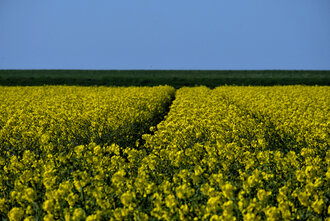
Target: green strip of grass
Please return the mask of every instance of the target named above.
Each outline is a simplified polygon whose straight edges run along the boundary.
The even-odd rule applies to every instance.
[[[183,86],[187,86],[204,85],[212,88],[221,85],[263,85],[267,86],[276,85],[294,85],[298,84],[305,85],[330,85],[330,71],[298,71],[276,70],[255,70],[243,71],[239,70],[231,71],[225,71],[169,70],[0,70],[0,85],[12,86],[43,85],[80,85],[87,86],[94,85],[117,86],[149,86],[162,85],[167,84],[179,88]]]

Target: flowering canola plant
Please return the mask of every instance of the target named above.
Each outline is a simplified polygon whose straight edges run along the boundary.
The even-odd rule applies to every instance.
[[[175,92],[173,88],[167,86],[150,88],[54,87],[1,88],[0,125],[0,217],[11,220],[58,220],[222,220],[330,220],[330,176],[329,123],[330,87],[290,86],[260,87],[246,87],[224,86],[212,90],[206,87],[181,88]],[[175,98],[165,119],[160,121],[175,94]]]

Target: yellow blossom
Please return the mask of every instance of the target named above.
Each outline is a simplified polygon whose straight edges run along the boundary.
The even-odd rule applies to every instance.
[[[23,218],[24,214],[24,210],[20,208],[17,207],[13,207],[8,214],[8,217],[10,221],[19,221]]]

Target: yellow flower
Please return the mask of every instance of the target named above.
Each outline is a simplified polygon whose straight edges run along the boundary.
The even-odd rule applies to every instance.
[[[135,198],[135,193],[133,192],[127,191],[129,192],[126,192],[123,194],[122,195],[120,199],[121,199],[121,201],[124,205],[125,206],[129,206]]]
[[[95,215],[89,215],[86,219],[86,221],[96,221],[101,220],[101,217],[97,214],[93,214]]]
[[[221,217],[222,219],[220,220],[227,221],[235,221],[236,219],[236,217],[234,217],[234,213],[232,211],[224,210]]]
[[[210,219],[210,221],[220,221],[221,220],[220,216],[216,215],[212,215]]]
[[[305,178],[305,173],[301,170],[297,170],[296,173],[297,180],[300,182],[304,182]]]
[[[257,193],[257,196],[260,201],[264,201],[268,199],[266,198],[271,195],[271,191],[267,191],[267,192],[263,189],[259,189]]]
[[[86,215],[85,211],[81,208],[76,208],[73,213],[72,220],[75,221],[80,221],[85,219]]]
[[[52,200],[46,200],[43,204],[43,209],[48,212],[51,212],[53,210],[54,206],[54,201]]]
[[[252,187],[256,185],[256,180],[254,176],[255,175],[251,175],[250,177],[249,175],[247,182],[250,187]]]
[[[189,207],[185,204],[183,205],[181,205],[179,210],[180,220],[184,220],[186,219],[185,217],[188,213],[189,215]]]
[[[188,184],[184,184],[182,185],[177,187],[176,190],[176,194],[179,199],[183,199],[191,197],[195,192],[195,190],[187,185]]]
[[[97,155],[101,153],[102,151],[101,147],[98,145],[94,147],[94,153]]]
[[[115,173],[112,177],[112,182],[116,184],[117,185],[122,185],[125,179],[126,172],[124,171],[126,170],[119,170],[119,171]]]
[[[27,188],[25,191],[25,199],[30,202],[33,202],[36,198],[36,191],[35,193],[34,189],[30,188]]]
[[[24,221],[35,221],[35,217],[31,216],[27,216],[29,217],[24,218]]]
[[[76,146],[74,150],[75,150],[75,151],[79,158],[80,155],[81,157],[82,152],[85,150],[85,146],[83,145],[78,145],[80,146]]]
[[[43,219],[45,221],[54,221],[55,220],[53,215],[52,214],[48,214],[44,216]]]
[[[208,212],[216,212],[220,207],[220,197],[218,196],[214,197],[210,197],[207,203],[207,208],[206,208]]]
[[[256,215],[252,213],[248,213],[244,215],[243,214],[244,220],[249,221],[255,221],[256,219]]]
[[[330,169],[329,167],[326,173],[326,179],[329,180],[330,180]]]
[[[74,179],[73,183],[77,191],[82,192],[83,188],[82,183],[80,180]]]
[[[148,88],[68,87],[0,87],[0,145],[2,149],[0,160],[0,214],[15,220],[43,219],[50,220],[57,218],[68,220],[146,220],[152,218],[163,220],[234,220],[238,218],[246,220],[280,220],[309,219],[321,220],[330,215],[330,208],[327,204],[327,184],[330,178],[330,155],[327,130],[329,126],[328,112],[330,87],[305,87],[301,86],[275,87],[220,87],[213,89],[205,87],[183,88],[176,91],[169,86]],[[270,188],[273,193],[272,200],[268,200]],[[152,133],[144,135],[151,126]],[[165,114],[165,119],[158,124]],[[175,100],[171,103],[175,93]]]
[[[8,214],[8,217],[10,221],[19,221],[23,218],[24,214],[24,210],[20,208],[16,207],[15,207],[13,208],[12,208]]]
[[[28,205],[25,210],[26,215],[33,215],[34,211],[34,210],[31,205]]]
[[[312,178],[314,176],[315,172],[314,168],[312,167],[314,166],[307,166],[305,170],[306,177]]]
[[[173,208],[177,205],[177,201],[174,195],[171,194],[171,195],[166,196],[165,201],[166,206],[169,208]]]
[[[4,198],[0,198],[0,210],[1,212],[5,212],[5,211],[7,208],[6,203],[6,199]]]
[[[323,210],[324,204],[325,206],[323,199],[320,199],[316,200],[316,201],[312,203],[312,207],[316,213],[317,212],[319,214],[321,214]]]
[[[267,220],[271,221],[275,221],[278,220],[279,212],[279,210],[275,207],[271,207],[269,208],[265,211],[265,212],[267,219]]]
[[[201,166],[197,165],[198,166],[195,166],[194,172],[196,176],[200,176],[203,172],[204,171]]]
[[[230,183],[225,184],[223,187],[222,185],[222,189],[224,196],[228,199],[232,199],[234,196],[234,192],[233,194],[234,188]]]
[[[232,211],[234,208],[234,204],[232,200],[230,200],[228,201],[223,204],[223,208],[228,211]]]
[[[77,201],[78,203],[79,198],[78,195],[71,192],[66,198],[67,201],[70,206],[72,207],[74,206]]]
[[[298,198],[301,204],[307,207],[308,207],[309,203],[309,197],[307,193],[303,191],[298,194]]]
[[[12,200],[19,199],[21,198],[22,194],[21,192],[16,191],[12,191],[10,194],[10,196]]]
[[[289,206],[287,202],[282,202],[281,204],[280,202],[278,207],[282,214],[282,217],[285,219],[290,219],[291,217],[291,212]]]

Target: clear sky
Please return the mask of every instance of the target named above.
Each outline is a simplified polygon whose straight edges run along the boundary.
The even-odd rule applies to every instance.
[[[330,70],[330,0],[324,0],[0,0],[0,69],[321,69]]]

